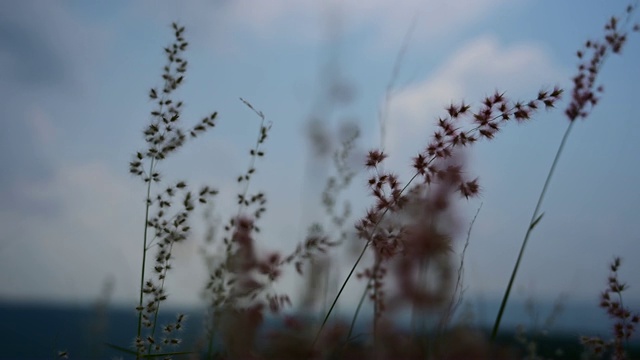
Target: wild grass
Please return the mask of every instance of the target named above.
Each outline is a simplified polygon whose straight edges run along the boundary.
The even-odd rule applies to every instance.
[[[530,234],[543,219],[542,203],[571,130],[580,118],[587,118],[603,92],[597,78],[609,55],[621,53],[630,32],[639,28],[630,22],[638,2],[629,5],[623,18],[612,17],[605,27],[602,40],[589,40],[577,54],[579,62],[565,116],[570,121],[554,158],[529,224],[490,337],[451,321],[463,297],[462,276],[465,261],[455,264],[452,256],[453,240],[466,232],[468,245],[472,227],[457,222],[452,203],[461,197],[468,199],[478,196],[482,189],[477,177],[468,175],[463,156],[479,141],[492,141],[508,123],[530,122],[541,110],[554,110],[565,91],[557,87],[535,91],[527,101],[513,101],[506,92],[497,91],[474,104],[451,102],[436,120],[437,128],[430,140],[412,160],[412,176],[405,180],[383,168],[388,154],[381,149],[370,149],[364,163],[369,172],[367,183],[372,204],[351,229],[349,206],[340,211],[335,207],[355,176],[347,161],[359,132],[354,130],[332,157],[337,176],[329,178],[321,199],[330,223],[329,229],[314,223],[305,239],[289,253],[259,253],[253,243],[263,225],[258,225],[268,205],[265,192],[251,192],[253,175],[258,171],[271,127],[265,115],[246,100],[240,99],[260,120],[255,143],[249,151],[248,169],[238,177],[237,209],[232,210],[219,238],[210,230],[207,242],[222,249],[212,257],[205,257],[210,273],[204,291],[208,309],[201,338],[196,349],[181,349],[181,330],[188,319],[180,313],[172,323],[158,324],[158,315],[167,297],[165,281],[173,265],[173,248],[190,239],[193,211],[215,201],[217,191],[213,185],[194,189],[185,179],[168,183],[160,170],[161,164],[187,143],[207,134],[219,119],[214,111],[192,126],[184,126],[181,111],[183,103],[174,96],[182,84],[187,71],[185,27],[172,23],[174,41],[164,50],[167,61],[162,73],[162,86],[150,89],[148,96],[155,104],[144,132],[145,145],[130,161],[130,172],[146,185],[145,221],[141,243],[141,270],[137,325],[131,344],[109,345],[136,359],[184,357],[214,359],[276,359],[293,358],[316,359],[350,359],[355,358],[402,359],[535,358],[535,351],[524,354],[497,341],[498,332]],[[293,267],[312,289],[322,287],[326,296],[329,279],[344,275],[332,273],[331,253],[354,240],[362,247],[319,322],[310,317],[283,315],[283,309],[293,306],[288,294],[273,293],[270,285],[278,281],[287,267]],[[618,280],[617,271],[622,262],[616,257],[600,306],[615,320],[611,340],[583,336],[585,356],[606,354],[615,359],[625,359],[628,343],[638,323],[638,315],[624,305],[622,294],[627,287]],[[367,284],[350,324],[330,320],[345,289],[352,284],[355,276]],[[416,315],[428,313],[436,318],[436,332],[428,332],[415,321],[412,333],[403,333],[394,328],[393,317],[406,308]],[[374,305],[369,334],[356,334],[354,328],[366,300]],[[266,316],[283,316],[285,327],[264,339],[259,331]],[[363,264],[368,256],[373,263]]]

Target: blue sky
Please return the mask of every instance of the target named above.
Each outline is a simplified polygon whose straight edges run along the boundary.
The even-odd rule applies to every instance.
[[[48,301],[80,303],[96,299],[106,278],[115,279],[114,302],[132,305],[137,293],[143,214],[143,185],[127,174],[130,156],[144,145],[141,133],[152,105],[147,98],[148,89],[161,83],[162,48],[171,41],[171,21],[187,26],[189,68],[186,83],[178,96],[186,102],[183,118],[196,121],[212,111],[220,112],[216,128],[190,144],[161,168],[167,178],[215,185],[222,193],[215,207],[223,222],[234,212],[235,179],[246,167],[260,121],[238,98],[248,99],[273,125],[252,188],[265,191],[270,202],[258,247],[286,252],[302,239],[309,222],[321,215],[320,192],[332,167],[312,157],[306,134],[310,117],[318,117],[327,135],[335,144],[342,123],[358,123],[362,134],[352,161],[359,173],[347,195],[354,207],[353,223],[369,204],[361,155],[380,144],[378,116],[397,55],[407,31],[415,21],[389,104],[385,148],[391,155],[387,167],[409,179],[411,158],[430,140],[434,119],[444,114],[444,106],[460,100],[475,104],[498,88],[517,100],[535,96],[540,88],[569,87],[576,68],[575,52],[588,38],[599,37],[607,17],[622,12],[627,3],[606,1],[518,1],[495,0],[381,1],[195,1],[183,2],[149,1],[128,2],[42,1],[1,2],[0,12],[0,95],[3,111],[0,139],[0,299],[11,301]],[[624,258],[621,276],[631,283],[626,298],[640,303],[640,285],[632,275],[640,273],[640,236],[636,227],[640,220],[640,140],[637,110],[640,91],[640,40],[632,34],[622,56],[609,57],[600,78],[606,92],[589,119],[576,124],[543,207],[544,217],[531,238],[514,291],[516,296],[552,300],[565,293],[570,300],[595,301],[606,280],[608,264],[616,254]],[[483,206],[475,226],[466,260],[467,297],[499,298],[503,292],[539,192],[568,120],[563,115],[568,95],[555,111],[539,113],[529,124],[511,124],[491,142],[477,144],[468,154],[470,172],[481,178],[482,198],[457,203],[462,223],[467,224],[482,201]],[[168,289],[175,304],[195,304],[206,274],[199,253],[204,221],[196,219],[193,239],[176,251],[175,273],[169,275]],[[301,281],[291,271],[276,287],[295,294]],[[336,102],[326,95],[337,86],[353,95],[349,102]],[[362,284],[355,282],[344,300],[352,303],[359,295]]]

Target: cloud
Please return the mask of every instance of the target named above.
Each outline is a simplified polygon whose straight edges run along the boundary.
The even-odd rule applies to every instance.
[[[198,36],[205,36],[218,44],[233,47],[238,46],[232,41],[240,34],[246,34],[267,41],[282,41],[300,43],[307,43],[324,39],[327,31],[331,34],[340,33],[346,34],[364,32],[372,37],[371,41],[387,50],[386,44],[398,45],[416,14],[419,25],[414,37],[419,41],[439,38],[443,34],[461,30],[488,16],[507,1],[501,0],[480,0],[471,2],[463,0],[440,0],[425,2],[417,0],[403,0],[391,2],[383,0],[360,1],[356,0],[333,0],[321,2],[310,0],[291,1],[287,0],[262,1],[258,0],[236,1],[219,1],[199,0],[180,4],[155,1],[135,4],[139,16],[148,16],[149,9],[162,21],[167,23],[178,19],[187,23]]]
[[[62,121],[67,121],[67,117],[52,117],[48,115],[53,107],[66,100],[63,96],[71,94],[77,95],[79,89],[87,89],[95,78],[93,67],[103,54],[106,33],[97,26],[84,23],[71,13],[69,6],[59,2],[44,2],[23,1],[0,3],[0,41],[4,44],[0,52],[0,96],[4,101],[2,124],[3,130],[0,134],[0,166],[3,170],[0,174],[0,201],[22,210],[25,214],[52,211],[58,205],[51,203],[31,203],[20,188],[21,184],[49,182],[55,174],[50,161],[51,155],[55,152]]]
[[[378,34],[392,34],[399,37],[405,33],[414,14],[419,13],[419,22],[424,25],[421,29],[422,36],[435,37],[446,31],[457,29],[487,15],[491,10],[502,4],[503,0],[486,0],[470,2],[461,0],[445,0],[431,1],[427,3],[417,0],[404,0],[392,2],[381,0],[362,1],[354,0],[333,0],[321,3],[314,1],[297,1],[277,0],[266,2],[256,0],[248,3],[230,2],[228,8],[231,18],[246,27],[250,27],[257,33],[272,32],[276,31],[296,34],[309,35],[307,26],[317,26],[322,15],[334,15],[338,14],[343,17],[345,27],[352,31],[364,26],[374,26]],[[289,27],[282,25],[290,23],[295,23],[297,31],[291,32]]]
[[[22,87],[28,85],[40,87],[44,86],[51,87],[68,82],[81,84],[87,76],[92,77],[90,66],[101,58],[103,54],[102,48],[107,39],[107,33],[95,25],[90,25],[81,21],[69,11],[69,7],[63,3],[23,1],[24,2],[3,2],[0,6],[0,41],[5,44],[0,52],[0,74],[5,81],[10,80],[13,84],[18,83]]]
[[[457,103],[463,99],[470,104],[478,104],[484,96],[491,94],[496,90],[507,91],[508,96],[516,99],[529,97],[536,94],[540,87],[552,86],[565,76],[542,46],[532,43],[520,43],[512,45],[503,45],[494,37],[486,35],[478,37],[463,45],[426,79],[408,86],[396,93],[391,100],[387,129],[388,142],[392,156],[397,155],[399,159],[407,159],[423,149],[431,135],[434,119],[444,114],[444,108],[452,102]]]
[[[111,271],[116,273],[117,286],[134,284],[133,280],[122,276],[132,277],[128,270],[134,274],[137,242],[132,242],[128,234],[139,233],[140,216],[131,208],[131,200],[134,196],[131,183],[124,178],[114,176],[106,166],[98,162],[89,162],[80,164],[63,164],[57,167],[51,181],[41,182],[25,182],[17,189],[33,203],[56,203],[58,207],[55,213],[41,214],[33,213],[27,216],[7,208],[0,209],[3,229],[9,233],[8,241],[3,244],[1,271],[5,274],[1,281],[2,297],[15,299],[80,300],[90,300],[99,293],[101,282]]]
[[[6,120],[2,122],[3,129],[0,133],[0,166],[3,170],[0,174],[0,204],[12,204],[12,209],[19,211],[24,215],[52,211],[56,205],[52,203],[35,203],[29,199],[20,187],[24,183],[37,183],[49,180],[53,177],[53,170],[46,151],[39,143],[46,138],[52,140],[55,133],[53,126],[44,112],[38,107],[29,107],[25,110],[19,110],[11,100],[5,112]]]

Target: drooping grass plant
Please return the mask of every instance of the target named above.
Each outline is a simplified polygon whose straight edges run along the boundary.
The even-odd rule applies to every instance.
[[[292,317],[286,317],[285,330],[275,335],[266,347],[257,345],[258,331],[268,313],[277,314],[290,303],[288,295],[270,292],[270,285],[279,279],[284,267],[291,266],[302,275],[305,264],[346,240],[343,227],[345,214],[339,215],[334,212],[336,197],[352,179],[353,173],[347,168],[345,160],[351,144],[347,142],[335,160],[341,183],[329,181],[322,198],[337,235],[315,226],[295,250],[285,255],[274,252],[263,256],[256,251],[254,241],[260,230],[256,223],[266,209],[266,194],[249,194],[249,183],[256,170],[255,160],[264,155],[263,144],[270,129],[263,114],[246,101],[240,100],[261,118],[256,145],[249,151],[251,158],[247,171],[239,177],[238,210],[224,226],[221,257],[210,265],[210,279],[206,287],[207,313],[204,348],[207,358],[349,358],[374,355],[378,358],[420,358],[461,357],[483,354],[497,359],[508,356],[464,333],[438,337],[436,341],[416,341],[393,332],[389,314],[408,305],[416,310],[443,311],[441,326],[451,318],[460,284],[462,269],[458,269],[457,281],[450,259],[453,239],[459,227],[452,215],[455,197],[473,198],[480,193],[480,182],[465,172],[464,151],[478,140],[490,140],[509,122],[525,122],[543,108],[553,108],[563,93],[559,87],[540,91],[528,101],[513,101],[500,91],[484,98],[475,109],[465,102],[448,105],[445,116],[436,119],[437,129],[427,145],[413,160],[413,176],[403,184],[397,175],[382,168],[387,155],[382,148],[369,151],[365,165],[370,172],[367,185],[375,202],[354,228],[364,245],[317,329]],[[217,113],[213,113],[185,131],[180,118],[182,103],[172,95],[183,82],[187,67],[183,54],[188,45],[183,36],[184,28],[173,23],[175,42],[165,49],[167,60],[162,77],[165,85],[150,90],[149,97],[157,106],[151,113],[151,122],[144,131],[147,149],[136,153],[130,164],[130,172],[146,184],[146,203],[137,331],[132,350],[123,347],[111,346],[138,358],[177,356],[188,352],[169,351],[182,341],[175,333],[183,328],[185,316],[179,313],[175,322],[162,326],[163,336],[159,336],[158,316],[160,304],[168,298],[163,285],[171,265],[173,247],[190,237],[190,216],[198,205],[209,203],[218,192],[208,185],[191,192],[186,181],[179,181],[153,194],[163,180],[158,166],[187,142],[214,127]],[[607,26],[604,42],[588,42],[585,49],[577,54],[581,59],[590,50],[594,56],[579,67],[571,102],[566,112],[570,123],[554,161],[525,238],[493,331],[495,335],[530,232],[540,220],[539,209],[554,168],[575,120],[587,116],[597,101],[595,80],[604,60],[610,52],[619,53],[627,37],[615,18]],[[328,320],[353,274],[368,282],[349,328],[340,324],[328,326]],[[362,304],[367,298],[373,302],[372,343],[357,344],[353,331]],[[628,325],[638,318],[613,311],[623,321],[620,339],[629,338]],[[606,298],[608,311],[616,306],[609,293],[619,294],[625,287],[610,279],[611,288]],[[439,282],[426,287],[420,274],[435,274]],[[369,249],[374,263],[362,271],[357,271]],[[214,349],[214,338],[221,334],[223,349]],[[149,265],[152,249],[156,251],[153,265]],[[635,5],[626,10],[629,16],[635,9]]]
[[[437,129],[428,145],[413,160],[414,176],[403,186],[395,174],[381,170],[381,164],[388,155],[378,150],[370,150],[365,164],[372,174],[368,181],[371,195],[376,199],[376,203],[356,225],[359,237],[365,240],[365,244],[343,283],[315,337],[314,344],[318,341],[325,325],[339,298],[369,247],[373,245],[375,265],[361,274],[370,280],[366,290],[371,292],[370,296],[374,303],[374,317],[378,318],[385,309],[383,282],[386,272],[385,266],[395,257],[418,256],[414,259],[405,257],[401,263],[419,265],[424,260],[450,248],[449,244],[441,238],[447,234],[437,234],[437,229],[417,227],[413,224],[383,223],[387,215],[401,214],[406,205],[413,199],[421,200],[420,194],[433,185],[443,191],[434,199],[423,198],[422,218],[414,221],[422,222],[431,215],[435,219],[440,211],[446,210],[450,201],[449,197],[454,191],[466,198],[476,196],[479,192],[478,179],[468,180],[461,164],[457,162],[454,156],[459,149],[471,145],[481,139],[492,139],[502,126],[510,121],[523,122],[530,119],[532,115],[542,107],[552,108],[563,92],[556,87],[551,91],[539,91],[535,98],[527,102],[511,101],[504,94],[498,92],[484,99],[481,106],[474,112],[469,104],[452,104],[446,109],[448,116],[437,119]],[[396,280],[404,284],[405,296],[416,302],[431,306],[437,301],[433,294],[414,291],[417,284],[407,278],[416,268],[411,269],[402,267]],[[405,253],[401,252],[412,240],[416,241],[411,246],[416,247]],[[374,339],[376,335],[377,320],[374,320]],[[416,178],[420,183],[409,188]],[[410,228],[414,232],[409,236],[405,236]],[[465,125],[468,120],[472,125]]]
[[[568,125],[559,145],[539,196],[526,232],[494,323],[491,338],[495,340],[510,294],[513,285],[528,241],[533,230],[543,217],[544,213],[540,213],[541,206],[562,153],[571,132],[578,119],[586,119],[598,102],[603,91],[603,86],[597,83],[598,76],[608,57],[612,54],[620,54],[626,42],[630,31],[640,31],[638,24],[632,24],[631,20],[638,5],[638,0],[626,7],[624,20],[622,21],[617,17],[611,17],[605,25],[603,38],[599,40],[588,40],[582,49],[578,50],[576,54],[580,62],[578,66],[578,73],[573,79],[573,85],[571,101],[565,110],[565,114],[569,121]]]

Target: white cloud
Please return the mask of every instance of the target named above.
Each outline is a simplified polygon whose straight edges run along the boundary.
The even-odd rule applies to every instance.
[[[484,35],[474,39],[462,46],[425,80],[410,85],[398,92],[392,99],[388,118],[387,133],[390,154],[406,163],[407,159],[423,149],[431,135],[434,119],[445,114],[443,109],[452,102],[457,103],[464,99],[466,103],[478,104],[484,96],[491,94],[496,90],[507,91],[508,96],[518,99],[534,96],[541,87],[552,86],[565,77],[562,72],[553,62],[543,47],[532,43],[524,43],[502,46],[496,38]]]
[[[176,4],[155,1],[136,5],[138,13],[148,16],[149,10],[164,22],[169,22],[177,19],[186,23],[201,36],[205,36],[227,46],[234,47],[232,39],[239,33],[246,33],[264,39],[303,43],[323,39],[329,27],[329,32],[348,33],[365,30],[374,37],[373,42],[386,49],[386,44],[398,45],[416,14],[418,25],[414,37],[419,40],[436,39],[442,35],[461,30],[486,17],[507,1],[501,0],[480,0],[471,2],[463,0],[440,0],[425,2],[417,0],[402,0],[393,2],[382,0],[333,0],[321,2],[310,0],[293,1],[289,0],[275,0],[217,1],[201,0]]]

